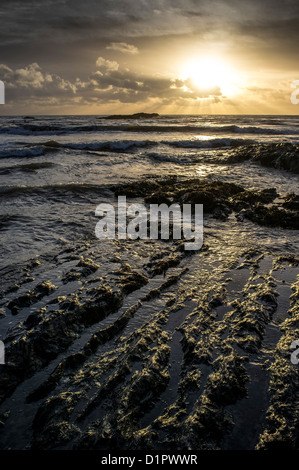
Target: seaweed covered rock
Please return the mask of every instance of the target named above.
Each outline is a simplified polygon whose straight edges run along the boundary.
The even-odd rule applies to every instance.
[[[287,229],[299,230],[299,222],[298,211],[294,212],[283,209],[273,205],[269,207],[265,206],[260,203],[256,203],[252,208],[247,210],[243,212],[244,216],[250,220],[259,224],[260,225],[265,225],[275,227],[281,227]]]
[[[230,157],[229,161],[232,163],[248,160],[259,163],[264,166],[287,170],[299,174],[299,145],[285,142],[283,143],[269,143],[257,144],[241,147],[235,151]]]
[[[47,280],[37,285],[34,289],[30,290],[24,294],[12,300],[7,304],[7,308],[11,309],[12,314],[16,315],[20,309],[28,307],[39,300],[55,291],[56,287],[51,281]]]
[[[289,313],[289,317],[281,325],[282,336],[278,343],[274,352],[274,359],[269,368],[270,376],[270,382],[268,391],[270,399],[270,405],[267,411],[267,426],[260,436],[259,441],[256,448],[260,450],[298,450],[299,434],[298,412],[299,408],[298,392],[299,382],[299,376],[298,365],[292,363],[290,355],[292,350],[291,346],[293,341],[298,339],[299,335],[299,282],[297,281],[292,285],[293,293],[290,298],[291,302]]]
[[[249,190],[245,190],[236,194],[232,198],[232,202],[236,210],[241,209],[247,206],[250,207],[254,204],[258,203],[267,204],[272,202],[278,196],[277,192],[275,188],[268,188],[259,191]]]
[[[288,194],[285,198],[285,200],[282,205],[286,209],[299,211],[299,195],[298,195],[294,193],[290,193],[292,194]]]
[[[231,211],[231,205],[230,198],[244,191],[244,188],[234,183],[218,181],[210,181],[193,178],[179,179],[176,175],[171,177],[158,179],[149,178],[133,184],[118,185],[117,187],[111,188],[117,196],[125,194],[128,197],[143,197],[146,204],[165,204],[169,205],[175,203],[181,206],[184,204],[202,204],[204,213],[211,213],[216,217],[225,219]]]
[[[32,375],[35,371],[40,369],[46,365],[69,346],[85,328],[103,319],[116,310],[122,305],[124,297],[148,282],[147,278],[138,272],[132,271],[131,273],[123,275],[112,286],[104,283],[92,288],[88,287],[79,294],[72,294],[59,300],[59,309],[39,310],[31,313],[24,323],[23,334],[6,338],[6,350],[9,360],[0,378],[1,391],[0,396],[0,401],[11,394],[18,383]],[[42,290],[51,291],[51,285],[46,284]]]

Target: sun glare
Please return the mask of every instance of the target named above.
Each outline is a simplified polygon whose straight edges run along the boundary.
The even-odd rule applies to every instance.
[[[238,88],[239,78],[237,72],[227,63],[221,58],[212,56],[208,57],[201,57],[195,58],[184,64],[182,68],[182,78],[185,80],[190,79],[194,87],[203,90],[209,90],[218,87],[224,95],[230,96],[236,93]]]

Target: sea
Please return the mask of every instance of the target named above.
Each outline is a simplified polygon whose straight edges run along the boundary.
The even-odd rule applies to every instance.
[[[109,201],[112,194],[108,192],[112,185],[137,181],[143,178],[176,175],[184,177],[196,177],[238,182],[245,187],[261,189],[274,186],[283,194],[294,192],[298,189],[298,176],[287,172],[262,168],[256,164],[243,163],[231,165],[210,163],[212,157],[217,156],[240,146],[278,142],[299,143],[299,116],[234,116],[230,115],[196,116],[162,116],[158,116],[135,119],[125,118],[108,119],[104,116],[46,116],[0,117],[0,179],[1,197],[0,222],[2,240],[1,249],[1,266],[28,258],[82,236],[93,234],[96,222],[95,211],[98,204]]]

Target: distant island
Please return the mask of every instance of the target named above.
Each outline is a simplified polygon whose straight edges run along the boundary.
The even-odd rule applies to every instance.
[[[112,115],[99,118],[100,119],[141,119],[154,118],[159,116],[159,114],[157,113],[149,113],[139,112],[141,113],[137,113],[129,115]]]

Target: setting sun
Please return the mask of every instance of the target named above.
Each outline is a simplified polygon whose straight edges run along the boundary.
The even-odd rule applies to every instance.
[[[222,58],[211,56],[205,57],[197,57],[184,64],[182,68],[182,75],[185,80],[190,79],[195,87],[203,90],[212,89],[218,87],[224,95],[230,96],[236,93],[240,79],[239,74],[227,63]]]

